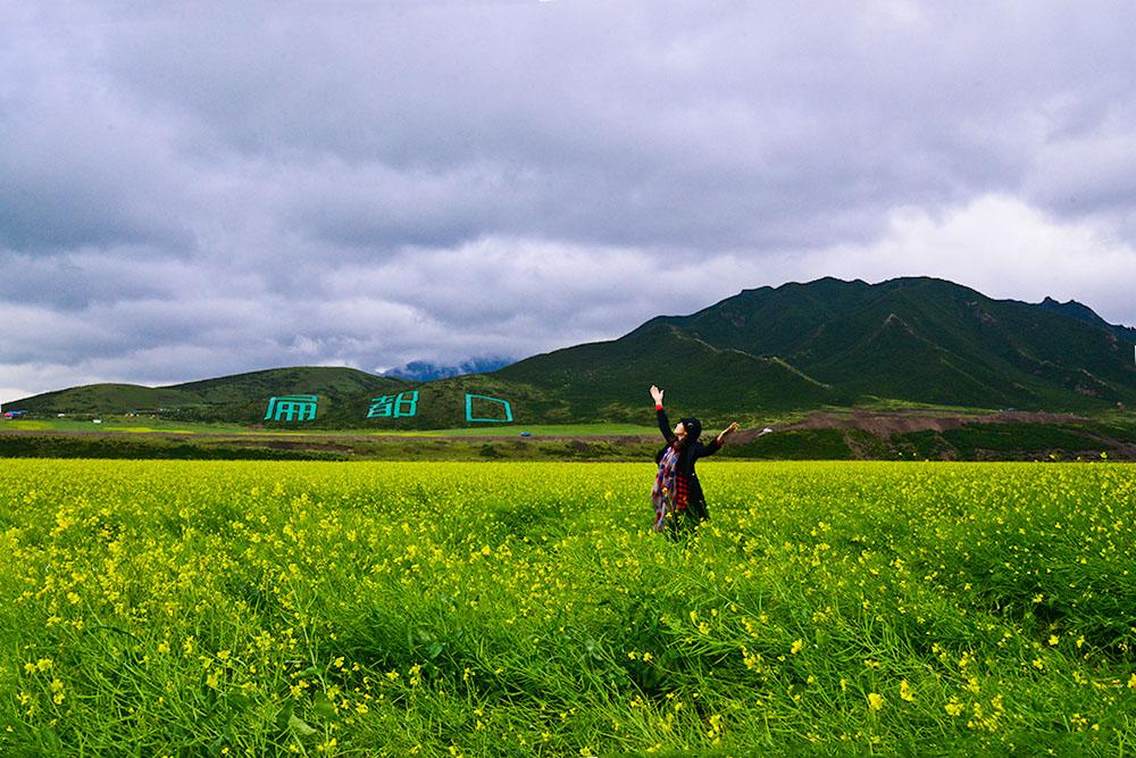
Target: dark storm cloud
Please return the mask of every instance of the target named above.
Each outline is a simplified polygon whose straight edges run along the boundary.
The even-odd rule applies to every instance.
[[[863,3],[641,2],[416,2],[373,3],[1,3],[0,38],[0,314],[20,335],[0,347],[0,390],[37,391],[90,379],[169,381],[273,365],[332,362],[376,371],[417,359],[454,363],[480,355],[523,355],[585,340],[616,336],[658,312],[687,313],[743,288],[832,273],[869,278],[931,271],[975,286],[1103,303],[1112,319],[1136,321],[1121,285],[1136,252],[1136,100],[1132,93],[1134,6],[1123,2],[959,4],[884,0]],[[1045,267],[1030,266],[1020,251],[1041,248]]]
[[[987,9],[985,17],[954,12],[952,5],[869,4],[860,9],[822,3],[799,15],[749,4],[706,6],[583,4],[426,4],[378,12],[358,6],[319,18],[289,8],[267,17],[246,7],[220,14],[152,15],[129,24],[103,63],[116,81],[143,100],[186,115],[200,127],[199,149],[228,149],[279,164],[293,159],[310,168],[330,154],[347,166],[342,185],[373,221],[330,225],[335,208],[301,217],[317,235],[371,242],[446,243],[487,233],[531,234],[624,244],[751,245],[826,243],[877,232],[881,211],[896,202],[943,203],[1020,186],[1049,132],[1090,134],[1126,85],[1129,57],[1115,17],[1086,8],[1045,13]],[[493,210],[468,218],[471,197],[479,201],[498,194]],[[383,194],[413,184],[403,203],[388,203]],[[449,201],[451,216],[439,224],[437,207]],[[1070,95],[1079,99],[1073,114],[1059,104]],[[867,211],[848,216],[849,205]],[[365,181],[386,174],[380,185]]]

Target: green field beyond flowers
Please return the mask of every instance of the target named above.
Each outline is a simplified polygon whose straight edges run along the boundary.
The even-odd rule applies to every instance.
[[[740,755],[769,752],[1121,755],[1136,748],[1136,467],[1115,464],[705,463],[699,468],[714,520],[683,544],[649,533],[652,464],[139,462],[6,460],[0,473],[0,755],[76,754],[599,755],[625,753]]]

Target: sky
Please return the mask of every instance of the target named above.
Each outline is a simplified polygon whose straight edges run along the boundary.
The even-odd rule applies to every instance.
[[[573,344],[619,337],[654,315],[690,313],[747,288],[832,276],[876,282],[897,276],[937,275],[999,298],[1080,300],[1114,323],[1136,322],[1136,3],[1117,2],[765,2],[641,0],[375,0],[367,2],[0,2],[0,401],[79,384],[113,381],[158,385],[284,365],[344,365],[378,373],[418,359],[451,366],[473,358],[520,358]]]

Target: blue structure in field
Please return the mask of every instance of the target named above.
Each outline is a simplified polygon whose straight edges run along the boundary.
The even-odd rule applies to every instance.
[[[393,397],[386,395],[373,398],[367,414],[367,418],[392,418],[412,417],[416,415],[419,394],[417,390],[407,392],[401,392]]]
[[[465,398],[466,422],[491,423],[511,423],[513,419],[510,403],[508,401],[492,397],[466,393]],[[474,399],[485,401],[501,405],[504,410],[504,418],[473,417],[472,409]]]
[[[317,412],[318,395],[286,395],[284,396],[274,396],[270,398],[264,420],[281,421],[304,421],[315,420]]]

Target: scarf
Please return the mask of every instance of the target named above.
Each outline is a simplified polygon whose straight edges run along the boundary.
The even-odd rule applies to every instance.
[[[676,469],[679,457],[679,453],[675,445],[669,445],[660,460],[656,478],[651,493],[651,498],[654,508],[655,516],[653,526],[654,531],[659,532],[663,530],[664,521],[668,512],[674,512],[674,498],[676,479]]]

